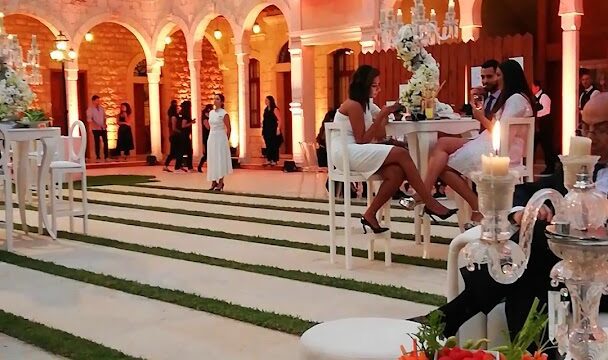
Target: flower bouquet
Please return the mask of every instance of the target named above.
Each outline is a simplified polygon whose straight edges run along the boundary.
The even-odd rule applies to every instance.
[[[447,339],[443,336],[445,325],[442,320],[444,315],[439,311],[432,312],[428,317],[428,322],[420,326],[418,333],[411,335],[413,342],[413,350],[408,353],[402,345],[401,349],[402,355],[396,360],[548,360],[547,355],[543,351],[548,343],[542,344],[541,340],[544,334],[549,317],[544,312],[544,306],[538,311],[538,299],[535,299],[523,327],[510,344],[487,351],[482,349],[488,345],[488,339],[481,339],[477,341],[468,340],[461,348],[457,346],[456,337],[451,337]],[[526,350],[534,343],[540,350],[532,354]]]
[[[23,117],[17,122],[21,127],[32,128],[45,127],[51,124],[52,120],[43,110],[39,109],[29,109],[23,112]]]
[[[4,58],[0,58],[0,124],[12,127],[20,120],[24,113],[30,106],[34,100],[35,96],[22,73],[6,65]]]

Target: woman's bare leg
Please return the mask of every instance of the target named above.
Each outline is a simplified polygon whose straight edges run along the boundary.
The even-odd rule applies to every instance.
[[[443,214],[447,213],[448,209],[437,201],[431,194],[430,188],[426,187],[421,178],[417,168],[414,163],[408,151],[403,148],[397,147],[393,147],[385,160],[384,164],[388,166],[389,165],[395,164],[400,166],[410,186],[414,188],[422,201],[424,202],[428,209],[437,214]]]
[[[382,167],[379,172],[383,179],[383,181],[376,195],[364,214],[363,217],[375,227],[379,226],[377,220],[376,215],[379,209],[388,201],[390,201],[393,195],[397,190],[403,181],[405,176],[401,168],[397,165],[393,164]]]
[[[440,174],[440,178],[451,188],[463,198],[469,205],[473,211],[473,213],[471,216],[471,221],[479,222],[483,217],[479,210],[478,198],[477,196],[470,187],[467,181],[459,174],[452,169],[448,169]]]

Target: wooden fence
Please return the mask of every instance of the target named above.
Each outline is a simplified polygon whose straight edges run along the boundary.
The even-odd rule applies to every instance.
[[[528,81],[532,84],[533,76],[533,36],[529,34],[519,35],[491,38],[482,38],[474,42],[444,44],[432,46],[427,48],[440,65],[440,82],[447,81],[438,98],[445,103],[455,105],[457,111],[465,101],[465,95],[470,85],[470,68],[481,65],[484,61],[493,58],[500,61],[512,57],[524,57],[524,69]],[[407,82],[411,75],[403,66],[402,61],[397,59],[395,50],[390,50],[359,55],[359,65],[368,64],[380,69],[381,74],[381,85],[382,91],[376,100],[377,104],[381,105],[390,100],[396,100],[398,96],[398,86]]]

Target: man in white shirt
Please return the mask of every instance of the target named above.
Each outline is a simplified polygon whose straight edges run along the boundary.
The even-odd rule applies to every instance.
[[[104,160],[108,159],[109,152],[108,148],[107,129],[106,116],[104,108],[100,104],[100,97],[95,94],[92,98],[92,104],[87,110],[87,120],[92,131],[93,139],[94,137],[96,159],[100,161],[100,140],[103,141],[104,151]]]
[[[534,80],[532,88],[536,101],[536,108],[537,112],[535,124],[536,124],[534,144],[535,150],[540,142],[544,154],[545,168],[541,175],[551,175],[555,170],[555,166],[558,159],[553,146],[553,123],[551,117],[551,99],[542,89],[540,80]]]

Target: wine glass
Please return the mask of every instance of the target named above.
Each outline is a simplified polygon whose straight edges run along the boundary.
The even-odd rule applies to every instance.
[[[482,110],[483,108],[484,96],[479,94],[475,94],[474,96],[473,94],[473,106],[478,110]]]

